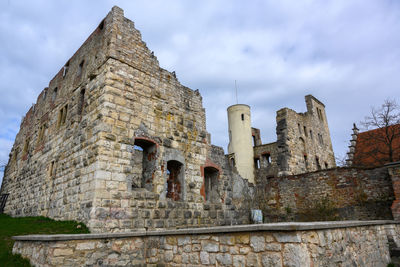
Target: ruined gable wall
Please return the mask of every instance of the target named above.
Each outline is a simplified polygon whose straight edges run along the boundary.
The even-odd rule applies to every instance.
[[[307,112],[303,113],[298,113],[293,110],[286,108],[281,109],[277,113],[277,128],[278,164],[283,175],[295,174],[329,168],[336,166],[326,117],[324,105],[312,96],[306,96]]]
[[[256,183],[256,185],[259,179],[263,179],[269,176],[272,176],[277,175],[278,171],[279,173],[278,156],[278,151],[277,144],[278,143],[274,142],[273,143],[265,144],[257,146],[254,147],[254,158],[260,160],[260,168],[255,170]]]
[[[205,127],[205,111],[202,105],[202,99],[200,93],[181,85],[173,73],[160,68],[157,60],[141,39],[139,31],[134,28],[134,23],[123,17],[123,11],[114,7],[116,25],[113,25],[113,35],[110,42],[111,56],[104,65],[107,70],[106,83],[101,99],[102,107],[100,111],[104,126],[101,130],[98,150],[99,160],[95,174],[95,199],[89,225],[92,231],[123,231],[135,228],[180,228],[185,227],[230,224],[230,218],[239,219],[230,215],[234,211],[228,191],[230,186],[217,158],[211,158],[211,151],[215,152],[208,141],[208,134]],[[135,140],[154,143],[155,148],[149,160],[154,168],[145,171],[149,178],[142,188],[132,188],[132,179],[137,173],[137,159],[134,152]],[[204,174],[201,170],[210,165],[220,170],[219,198],[214,201],[206,202],[201,192],[204,187]],[[167,197],[168,163],[171,159],[182,164],[180,176],[181,195],[178,201]]]
[[[392,219],[390,207],[394,198],[392,184],[387,169],[385,167],[374,169],[350,168],[337,168],[290,176],[270,178],[264,180],[257,185],[257,198],[260,199],[260,205],[264,215],[266,222],[281,221],[310,221],[333,220],[362,220],[385,219]]]
[[[105,82],[104,78],[105,70],[102,64],[107,57],[108,49],[108,42],[111,30],[108,26],[112,20],[111,12],[105,20],[90,36],[66,64],[67,70],[61,69],[39,96],[35,105],[29,111],[23,120],[11,152],[11,156],[6,169],[1,190],[2,194],[8,193],[9,197],[5,208],[5,212],[14,216],[25,216],[42,215],[58,219],[74,219],[84,221],[88,220],[94,194],[94,171],[96,167],[97,144],[100,121],[98,116],[100,107],[100,94]],[[64,115],[61,117],[61,109]]]

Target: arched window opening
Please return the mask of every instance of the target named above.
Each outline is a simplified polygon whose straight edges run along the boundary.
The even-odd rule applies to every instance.
[[[175,160],[171,160],[167,162],[167,172],[168,176],[167,181],[167,190],[166,197],[176,201],[182,199],[183,183],[183,175],[184,171],[183,168],[183,164],[180,162]]]
[[[145,188],[151,192],[153,188],[153,175],[156,169],[156,159],[157,147],[155,143],[151,141],[144,139],[136,138],[134,144],[134,165],[132,170],[133,174],[132,183],[132,188]]]
[[[204,169],[205,199],[207,201],[211,202],[215,202],[219,201],[218,184],[219,170],[213,167],[205,167]]]

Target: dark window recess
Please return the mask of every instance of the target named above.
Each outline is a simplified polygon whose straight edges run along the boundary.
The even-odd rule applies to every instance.
[[[304,127],[304,133],[306,137],[308,136],[307,129],[305,125]]]
[[[315,158],[317,167],[318,170],[321,170],[321,166],[319,160],[319,158],[317,157]]]
[[[211,167],[207,167],[205,168],[204,169],[204,173],[205,193],[205,197],[206,201],[215,202],[219,201],[218,186],[218,181],[219,173],[218,169]]]
[[[54,178],[56,174],[56,166],[55,161],[53,161],[50,163],[49,170],[48,174],[49,178]]]
[[[317,108],[317,113],[319,120],[323,121],[323,117],[321,109]]]
[[[235,167],[235,159],[232,157],[230,160],[231,166],[234,167]]]
[[[166,197],[176,201],[182,199],[183,175],[183,164],[179,162],[174,160],[171,160],[167,162],[167,172],[168,176],[167,181],[167,188]]]
[[[104,26],[104,22],[105,24],[104,20],[102,21],[101,22],[98,27],[100,30],[103,30]]]
[[[301,127],[299,123],[298,124],[298,128],[299,134],[302,134]]]
[[[307,155],[304,155],[304,160],[305,168],[308,169],[308,164]]]
[[[83,114],[84,108],[85,93],[85,89],[82,89],[80,92],[78,107],[78,114],[81,115]]]
[[[241,120],[244,121],[244,114],[241,114]]]
[[[64,107],[60,109],[58,117],[58,120],[57,127],[61,127],[61,126],[65,125],[66,121],[67,114],[68,110],[68,105],[65,105]]]
[[[42,124],[39,129],[37,143],[41,143],[39,142],[43,141],[44,137],[44,135],[46,127],[44,124]]]
[[[54,102],[56,100],[58,92],[58,88],[56,87],[53,91],[52,98],[52,102]]]
[[[325,168],[328,169],[328,167],[329,167],[327,162],[324,162]]]
[[[77,75],[80,76],[82,74],[84,65],[84,60],[82,60],[78,67]]]
[[[69,61],[64,65],[63,70],[63,77],[65,77],[68,72],[69,68]]]
[[[148,140],[140,139],[135,139],[134,146],[134,153],[133,157],[134,159],[132,173],[133,171],[132,180],[132,188],[144,188],[150,191],[154,190],[153,189],[153,176],[156,169],[156,163],[157,147],[155,143]]]
[[[313,133],[311,129],[310,132],[310,138],[313,139]]]
[[[260,159],[258,158],[254,158],[254,164],[256,169],[259,169],[260,167]]]
[[[265,165],[268,166],[271,164],[271,157],[269,153],[265,154],[263,154],[262,157],[263,160]]]
[[[322,145],[324,144],[323,139],[321,134],[318,134],[319,143]]]
[[[256,138],[253,134],[252,136],[253,146],[256,146]]]

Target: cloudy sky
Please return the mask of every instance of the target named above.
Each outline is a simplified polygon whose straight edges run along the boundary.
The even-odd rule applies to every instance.
[[[212,142],[226,149],[228,141],[226,108],[235,103],[235,80],[237,80],[239,102],[251,105],[253,127],[261,128],[264,143],[275,141],[275,112],[282,107],[288,107],[300,112],[305,111],[304,95],[312,94],[325,103],[335,154],[339,157],[345,156],[353,122],[360,122],[370,111],[371,106],[378,106],[388,97],[395,98],[399,103],[400,67],[400,1],[390,0],[358,0],[250,1],[220,0],[199,1],[175,0],[130,1],[34,0],[0,0],[0,163],[7,163],[9,154],[22,117],[30,107],[39,93],[103,19],[114,4],[124,9],[126,17],[134,21],[148,47],[153,50],[163,68],[176,72],[181,83],[191,88],[200,90],[207,113],[207,127],[212,136]]]

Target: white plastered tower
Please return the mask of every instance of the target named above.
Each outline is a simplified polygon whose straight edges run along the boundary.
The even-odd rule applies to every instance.
[[[227,110],[228,118],[229,137],[228,154],[234,154],[235,164],[237,170],[239,174],[250,182],[254,184],[254,160],[252,138],[250,107],[244,104],[238,104],[230,106]]]

